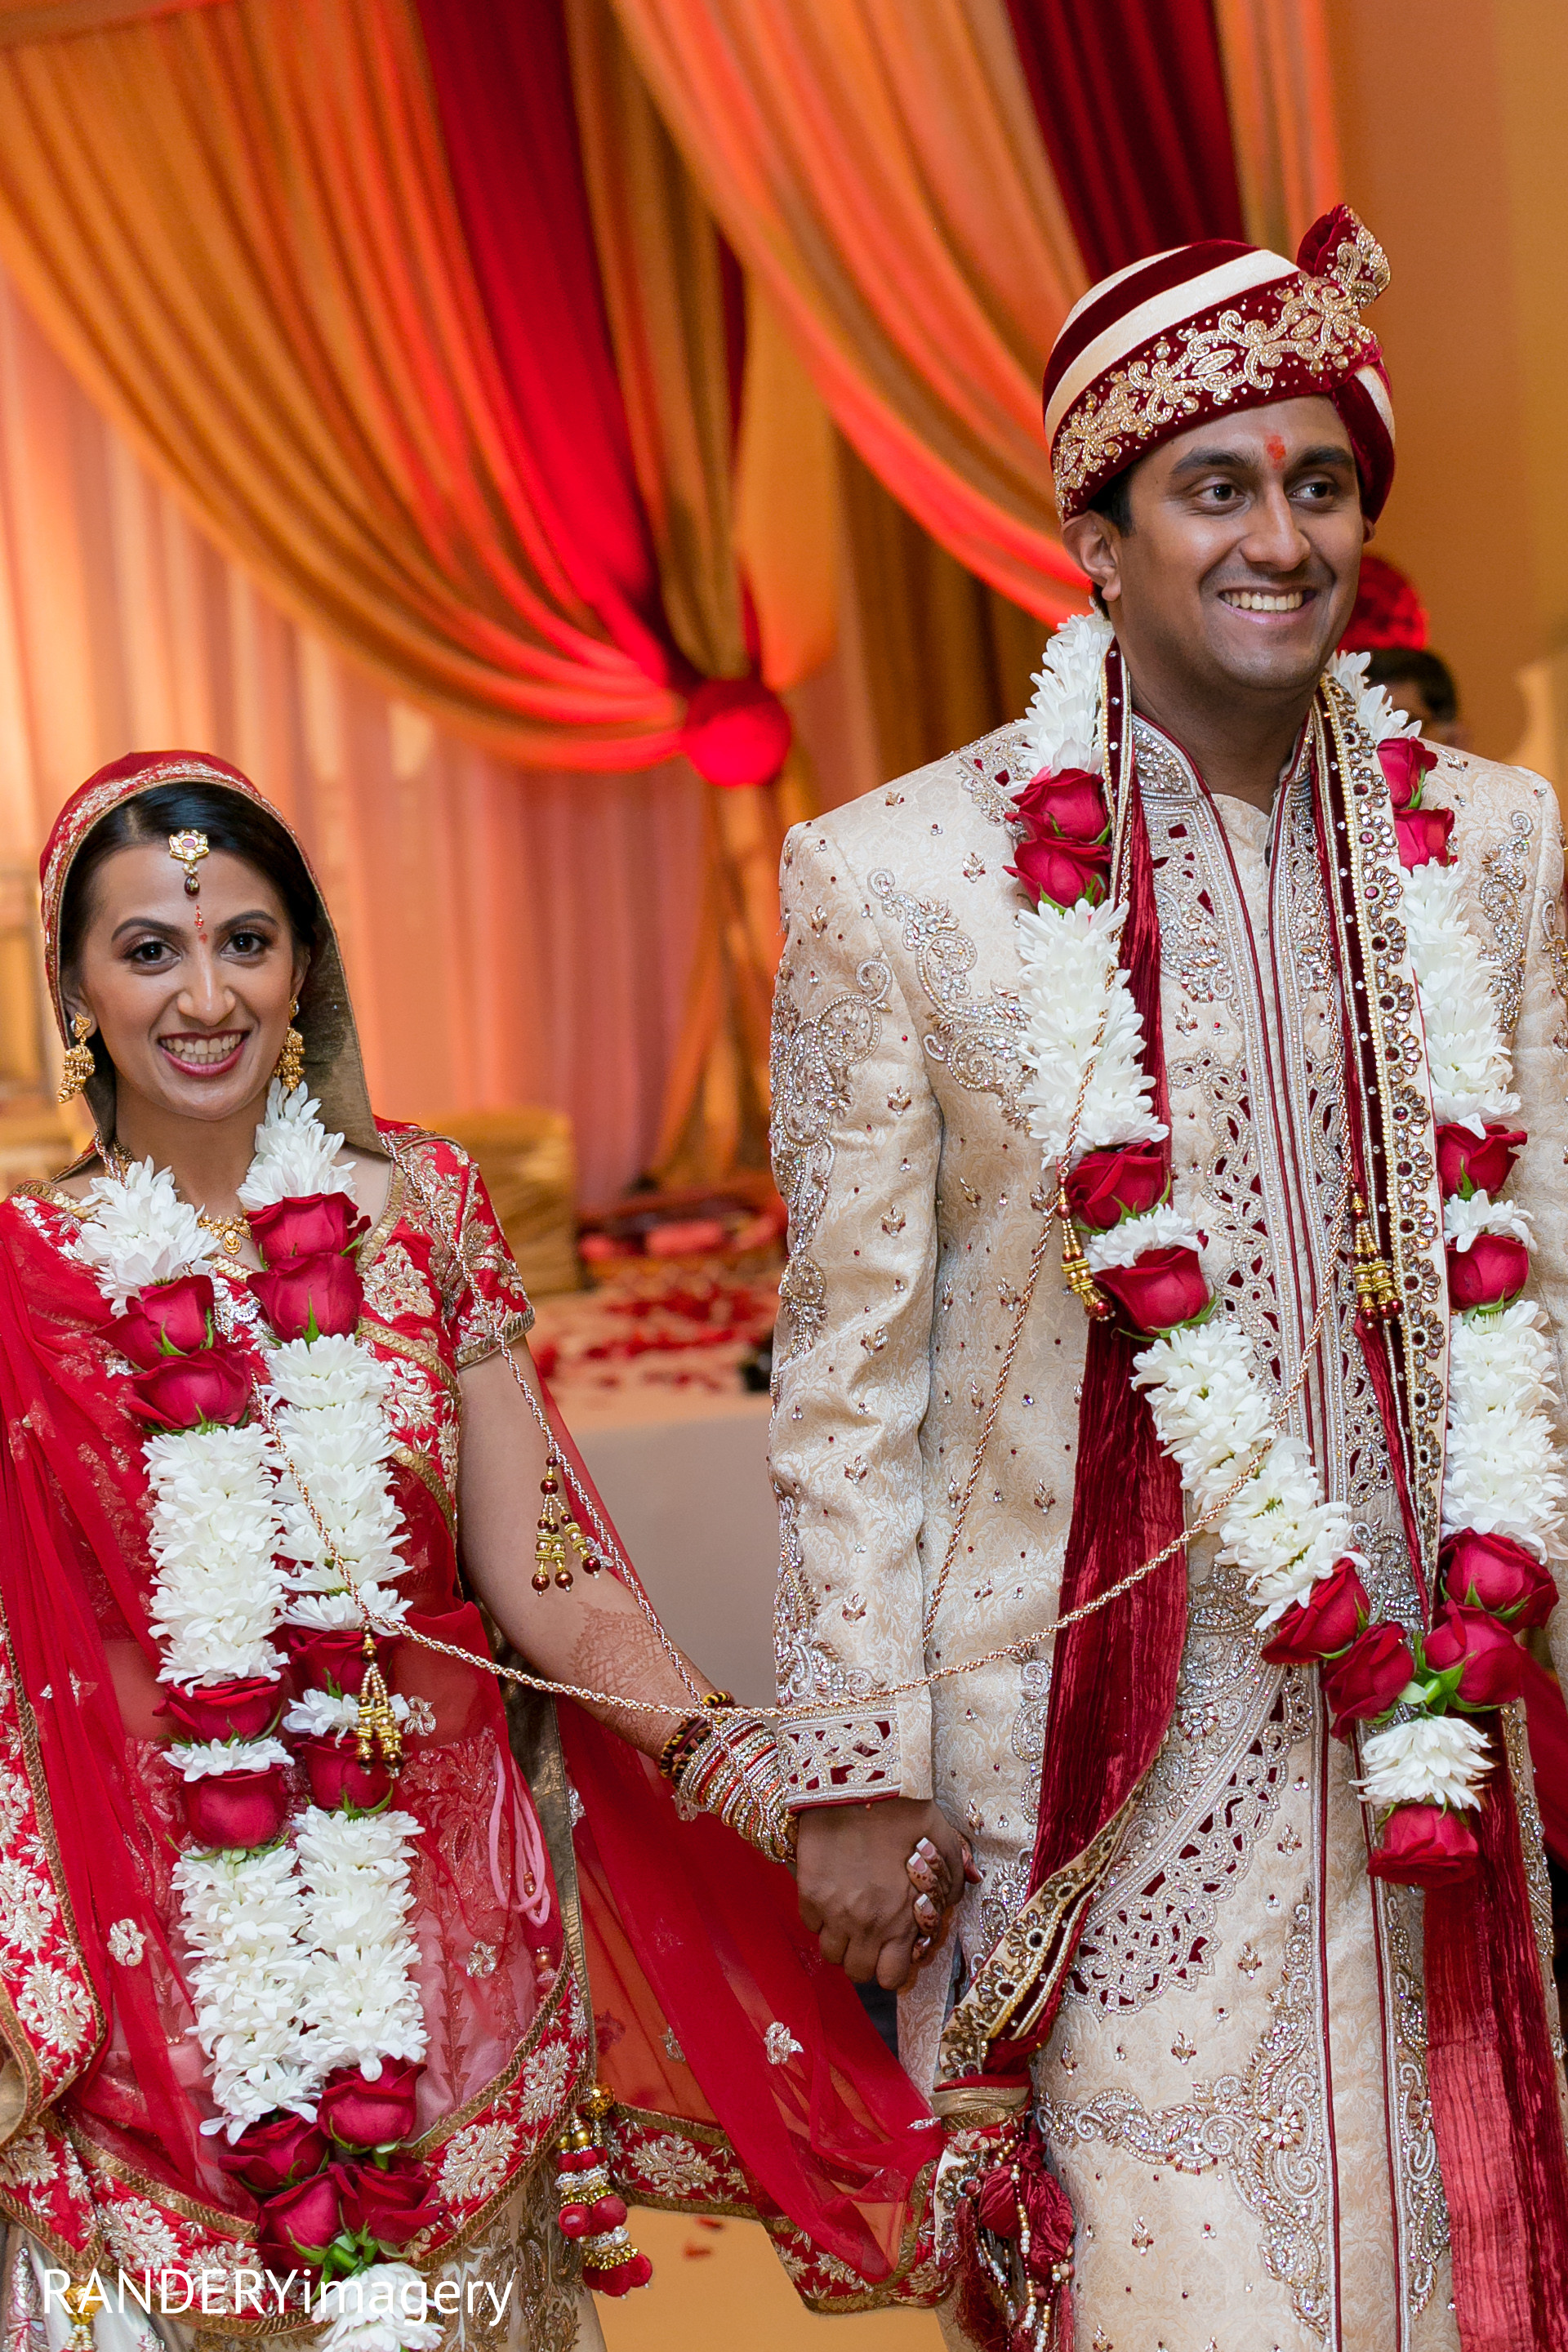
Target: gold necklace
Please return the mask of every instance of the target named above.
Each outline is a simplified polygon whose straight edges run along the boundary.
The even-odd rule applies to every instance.
[[[202,1208],[195,1211],[199,1227],[217,1238],[225,1253],[232,1258],[239,1255],[248,1236],[248,1219],[244,1212],[226,1217],[215,1216]],[[131,1162],[116,1142],[100,1144],[100,1156],[117,1181],[124,1181]]]

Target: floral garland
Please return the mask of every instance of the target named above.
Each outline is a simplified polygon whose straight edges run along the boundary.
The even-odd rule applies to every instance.
[[[263,1319],[268,1379],[256,1383],[204,1270],[215,1244],[151,1160],[95,1180],[75,1248],[117,1313],[107,1334],[126,1360],[130,1408],[146,1426],[155,1633],[191,1842],[174,1869],[201,2047],[208,2061],[222,2165],[259,2200],[259,2256],[279,2277],[313,2276],[331,2352],[429,2352],[441,2330],[419,2316],[418,2273],[400,2256],[437,2215],[427,2168],[407,2152],[426,2040],[408,1922],[416,1821],[391,1806],[397,1739],[363,1737],[361,1695],[379,1685],[379,1650],[364,1627],[395,1625],[406,1610],[392,1581],[402,1573],[383,1368],[354,1339],[363,1299],[354,1253],[369,1222],[356,1211],[351,1177],[303,1085],[288,1096],[275,1081],[240,1199],[264,1265],[247,1283]],[[308,1796],[296,1805],[290,1774],[302,1771]]]
[[[1198,1517],[1215,1526],[1218,1559],[1245,1574],[1270,1663],[1319,1664],[1335,1737],[1363,1726],[1362,1797],[1385,1811],[1370,1870],[1383,1878],[1432,1885],[1473,1872],[1479,1850],[1463,1814],[1479,1808],[1489,1745],[1469,1717],[1520,1696],[1527,1665],[1519,1633],[1546,1622],[1557,1595],[1544,1559],[1559,1531],[1564,1492],[1547,1418],[1553,1372],[1539,1308],[1519,1297],[1529,1271],[1529,1219],[1498,1196],[1527,1137],[1506,1123],[1518,1111],[1509,1054],[1448,845],[1452,811],[1422,806],[1422,780],[1436,758],[1383,692],[1364,686],[1365,656],[1338,656],[1331,671],[1375,750],[1394,802],[1408,940],[1427,1043],[1452,1312],[1447,1465],[1442,1504],[1443,1605],[1424,1634],[1374,1615],[1343,1504],[1326,1499],[1306,1445],[1277,1427],[1244,1330],[1216,1307],[1201,1260],[1204,1240],[1169,1200],[1169,1168],[1142,1061],[1142,1027],[1117,956],[1124,910],[1109,902],[1113,828],[1101,780],[1103,666],[1112,632],[1100,615],[1068,622],[1049,643],[1026,722],[1037,770],[1015,800],[1022,832],[1013,872],[1032,901],[1016,917],[1026,1024],[1025,1106],[1054,1191],[1058,1163],[1067,1166],[1066,1201],[1092,1283],[1134,1332],[1150,1337],[1132,1371]]]

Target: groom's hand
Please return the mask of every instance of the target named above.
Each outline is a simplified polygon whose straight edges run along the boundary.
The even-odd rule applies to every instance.
[[[938,1806],[931,1801],[891,1798],[872,1802],[808,1808],[799,1814],[796,1866],[800,1915],[805,1925],[818,1936],[822,1955],[858,1983],[875,1979],[887,1990],[900,1989],[910,1979],[914,1944],[921,1930],[913,1910],[915,1892],[906,1866],[920,1839],[925,1836],[937,1850],[938,1903],[944,1912],[957,1902],[964,1884],[964,1856],[961,1839]]]

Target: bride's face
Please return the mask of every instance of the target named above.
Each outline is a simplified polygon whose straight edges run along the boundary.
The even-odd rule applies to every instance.
[[[294,940],[282,899],[264,873],[239,856],[215,848],[199,862],[199,897],[186,896],[183,870],[161,840],[125,846],[106,858],[95,874],[77,964],[67,990],[68,1012],[90,1015],[117,1073],[117,1085],[163,1110],[199,1119],[222,1119],[242,1110],[264,1091],[282,1045],[292,1000],[303,980],[309,958]]]

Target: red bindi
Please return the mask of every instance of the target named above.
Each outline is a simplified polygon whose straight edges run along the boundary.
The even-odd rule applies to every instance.
[[[1286,456],[1286,447],[1282,438],[1276,435],[1269,435],[1266,441],[1267,453],[1272,464],[1277,467],[1283,465]]]

